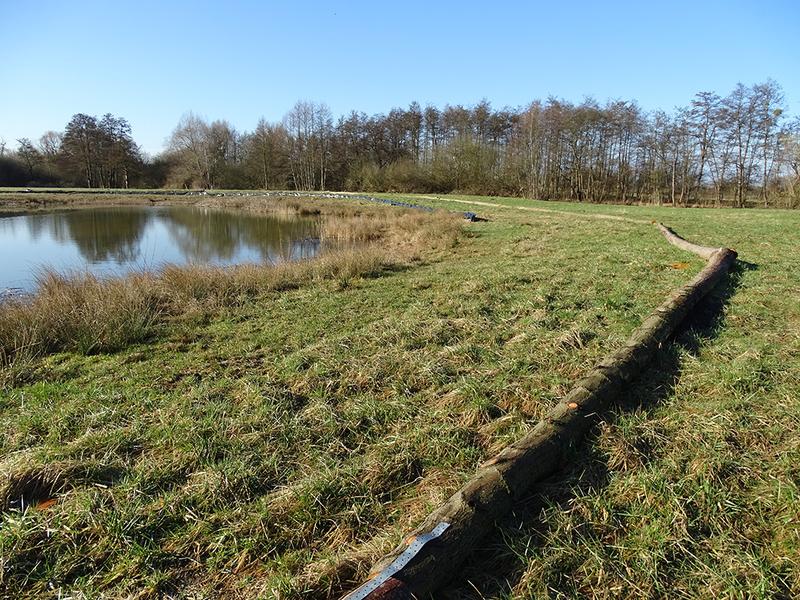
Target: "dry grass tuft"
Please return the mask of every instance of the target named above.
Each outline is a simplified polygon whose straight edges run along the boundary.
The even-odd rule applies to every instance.
[[[15,509],[24,511],[31,507],[51,500],[77,486],[92,484],[106,486],[111,484],[125,471],[119,465],[109,464],[94,460],[60,460],[41,465],[12,458],[2,463],[0,479],[0,513]]]
[[[85,354],[119,349],[131,341],[144,338],[158,319],[160,310],[158,298],[154,293],[152,275],[138,274],[116,280],[103,280],[86,273],[61,275],[53,271],[45,270],[37,278],[38,292],[32,299],[18,299],[5,303],[0,310],[0,356],[11,358],[21,355],[38,355],[58,350],[74,350]]]
[[[30,507],[48,499],[61,492],[68,487],[68,478],[64,470],[56,468],[29,468],[21,471],[8,473],[3,475],[0,481],[0,511],[4,512],[14,508],[24,510]]]

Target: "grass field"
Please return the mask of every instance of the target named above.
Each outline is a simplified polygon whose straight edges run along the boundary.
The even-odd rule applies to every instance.
[[[365,575],[374,560],[472,474],[477,464],[529,429],[583,372],[620,343],[671,289],[687,281],[703,262],[666,244],[649,220],[660,219],[694,242],[735,247],[741,260],[729,283],[659,358],[558,475],[546,483],[485,541],[460,579],[441,595],[450,598],[605,597],[792,597],[800,593],[800,435],[800,256],[800,214],[781,211],[736,211],[576,205],[493,198],[403,196],[410,201],[455,210],[474,210],[488,221],[466,225],[460,236],[416,240],[415,251],[346,277],[310,277],[295,286],[251,290],[238,302],[213,302],[203,311],[161,319],[144,340],[85,355],[78,347],[37,357],[0,392],[0,474],[6,509],[0,522],[0,588],[8,597],[129,596],[331,598]],[[24,511],[13,503],[22,481],[40,504]]]

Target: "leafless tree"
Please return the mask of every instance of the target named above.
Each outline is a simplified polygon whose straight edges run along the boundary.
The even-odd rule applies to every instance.
[[[38,166],[41,161],[41,155],[29,138],[21,138],[17,140],[18,146],[16,153],[17,155],[22,161],[28,172],[28,176],[30,180],[34,180],[34,169]]]
[[[245,146],[246,160],[254,173],[257,173],[258,184],[265,189],[286,187],[287,170],[287,157],[288,135],[286,129],[280,124],[272,124],[261,118],[258,123],[253,133],[246,139]]]
[[[329,152],[332,133],[332,118],[329,108],[325,104],[303,101],[297,102],[283,120],[289,136],[289,158],[293,182],[296,189],[306,190],[325,189]]]
[[[59,160],[63,135],[54,131],[47,131],[39,138],[38,149],[42,157],[42,161],[45,167],[48,177],[55,178],[58,169],[57,167]]]
[[[261,120],[253,132],[240,132],[227,120],[208,121],[190,113],[184,115],[169,138],[168,151],[144,164],[127,122],[119,117],[75,115],[61,135],[49,131],[38,141],[38,159],[47,169],[28,167],[28,178],[34,173],[65,183],[92,186],[128,186],[131,177],[160,184],[207,187],[293,187],[297,189],[359,189],[434,192],[463,191],[472,193],[521,195],[545,199],[568,199],[589,202],[726,203],[743,206],[757,197],[764,206],[780,202],[775,191],[797,188],[797,132],[788,123],[782,91],[774,81],[753,85],[739,85],[725,97],[709,91],[696,94],[686,107],[646,113],[633,102],[615,100],[601,103],[589,98],[577,103],[554,98],[533,102],[522,108],[495,108],[485,99],[471,106],[458,104],[420,107],[416,102],[371,116],[354,111],[334,121],[327,105],[306,101],[296,103],[280,124]],[[19,182],[24,177],[25,163],[16,153],[3,173]]]
[[[695,139],[698,152],[696,178],[692,187],[691,192],[695,193],[702,188],[707,166],[716,143],[719,124],[720,99],[718,95],[711,92],[699,92],[694,98],[686,115],[687,119],[686,123],[689,134]]]
[[[757,127],[759,131],[760,149],[762,160],[761,187],[761,196],[764,206],[768,206],[768,190],[774,164],[779,152],[779,146],[782,136],[778,134],[784,111],[783,103],[784,99],[783,93],[779,85],[771,79],[766,82],[755,86],[752,90],[756,113]]]
[[[167,148],[178,156],[178,164],[186,171],[184,185],[190,185],[195,181],[204,188],[213,189],[211,166],[210,127],[206,121],[193,113],[189,112],[182,117],[170,137]]]

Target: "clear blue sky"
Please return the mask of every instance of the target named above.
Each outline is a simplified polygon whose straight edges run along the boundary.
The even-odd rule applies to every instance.
[[[182,114],[190,110],[210,119],[225,118],[240,130],[253,128],[260,117],[278,121],[298,99],[325,101],[336,116],[354,109],[372,114],[411,103],[472,104],[485,97],[496,107],[517,106],[552,95],[578,102],[588,94],[602,101],[613,98],[636,99],[646,110],[687,104],[695,92],[706,90],[727,93],[738,81],[749,84],[772,78],[783,86],[791,114],[800,116],[800,0],[648,1],[447,2],[406,0],[399,2],[150,1],[46,1],[0,0],[0,135],[13,148],[18,137],[38,138],[46,129],[62,130],[73,113],[113,114],[127,118],[140,145],[149,153],[157,153]]]

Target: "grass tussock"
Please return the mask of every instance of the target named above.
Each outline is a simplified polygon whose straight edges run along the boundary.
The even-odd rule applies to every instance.
[[[153,292],[152,277],[137,274],[120,281],[104,281],[87,274],[61,275],[53,271],[44,271],[37,278],[37,293],[34,298],[11,301],[0,307],[0,351],[7,356],[29,353],[40,354],[65,349],[86,353],[118,349],[132,340],[143,339],[157,319],[160,309],[157,296]]]
[[[452,246],[462,229],[461,220],[455,215],[442,211],[430,213],[406,210],[394,214],[383,211],[372,211],[325,219],[322,224],[320,236],[323,241],[351,244],[371,242],[384,239],[395,245],[404,245],[432,244],[441,249]]]
[[[32,507],[50,502],[74,487],[90,485],[109,486],[124,473],[124,469],[115,464],[88,458],[77,460],[64,460],[51,462],[45,465],[31,463],[25,464],[25,458],[11,457],[0,461],[0,512],[15,510],[25,511]]]

